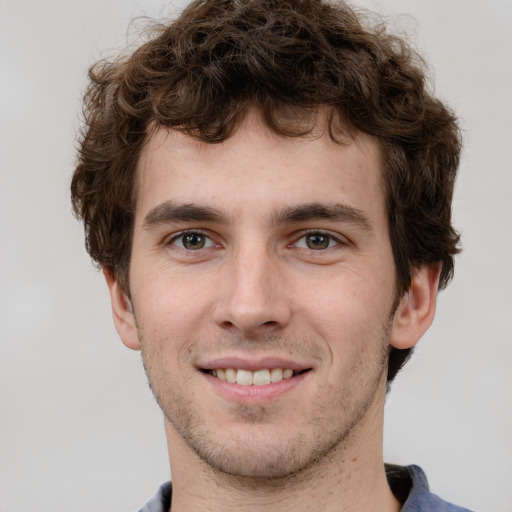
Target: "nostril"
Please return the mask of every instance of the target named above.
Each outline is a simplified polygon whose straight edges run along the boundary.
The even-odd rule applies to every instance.
[[[228,301],[222,302],[215,308],[214,316],[214,320],[217,326],[227,330],[238,330],[246,336],[253,336],[259,329],[263,332],[268,332],[285,327],[288,323],[290,315],[290,311],[286,305],[270,301],[257,301],[254,299],[251,305],[249,300],[240,301],[233,297]]]

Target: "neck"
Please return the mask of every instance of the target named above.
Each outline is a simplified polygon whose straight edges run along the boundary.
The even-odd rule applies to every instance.
[[[172,512],[204,511],[229,512],[243,505],[244,512],[263,512],[270,508],[276,512],[284,512],[302,510],[321,510],[325,512],[351,512],[373,510],[385,512],[399,512],[400,504],[387,485],[382,453],[383,407],[385,390],[381,389],[384,396],[376,396],[373,404],[354,430],[337,446],[323,457],[300,472],[283,478],[263,479],[243,478],[225,474],[209,467],[194,454],[170,424],[166,423],[166,428],[171,464],[173,487]]]

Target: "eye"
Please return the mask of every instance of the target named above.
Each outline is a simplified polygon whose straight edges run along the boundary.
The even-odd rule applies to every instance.
[[[333,237],[333,236],[323,232],[312,232],[303,236],[296,242],[295,246],[299,248],[315,250],[325,250],[340,244],[340,241]]]
[[[171,239],[170,244],[174,245],[182,249],[189,251],[193,251],[207,248],[212,247],[216,244],[206,235],[200,232],[190,231],[188,232],[184,232],[178,235]]]

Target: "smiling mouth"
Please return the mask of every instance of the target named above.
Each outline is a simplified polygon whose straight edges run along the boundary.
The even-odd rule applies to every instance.
[[[205,369],[204,372],[225,382],[247,386],[253,385],[258,386],[266,385],[282,381],[304,373],[310,371],[310,369],[306,369],[298,371],[291,369],[276,368],[268,369],[262,369],[253,371],[242,369],[227,368],[225,369]]]

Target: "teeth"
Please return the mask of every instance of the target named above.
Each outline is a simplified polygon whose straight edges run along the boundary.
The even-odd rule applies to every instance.
[[[252,373],[252,384],[257,385],[263,385],[270,384],[271,382],[270,375],[270,371],[266,369],[262,369],[264,370],[259,370]],[[250,373],[252,372],[247,372]]]
[[[231,368],[227,369],[226,369],[225,373],[227,382],[232,383],[236,383],[237,381],[237,371]]]
[[[294,375],[294,371],[290,369],[275,368],[269,369],[261,369],[253,372],[251,371],[240,369],[226,368],[228,369],[219,369],[211,370],[210,373],[221,380],[230,383],[235,383],[246,386],[255,385],[266,385],[272,383],[278,382],[284,379],[289,379]]]
[[[283,369],[283,377],[284,379],[288,379],[292,377],[293,375],[293,370],[289,369],[285,369],[284,371]]]
[[[237,372],[236,379],[237,384],[243,385],[245,386],[249,386],[253,384],[253,373],[250,371],[242,370],[240,368]]]
[[[277,382],[283,379],[283,370],[280,368],[277,368],[270,370],[270,378],[271,382]]]

